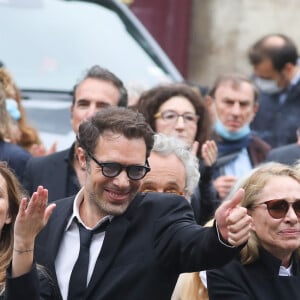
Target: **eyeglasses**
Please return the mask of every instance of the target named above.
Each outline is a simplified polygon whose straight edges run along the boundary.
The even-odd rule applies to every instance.
[[[154,116],[155,119],[160,118],[169,123],[176,123],[179,117],[182,117],[185,123],[190,124],[195,124],[198,122],[199,118],[199,116],[193,113],[191,113],[187,112],[182,114],[179,114],[175,111],[171,110],[167,110],[162,112],[157,112]]]
[[[290,207],[291,206],[292,206],[294,211],[298,218],[300,218],[300,199],[292,203],[284,199],[273,199],[275,200],[271,200],[263,202],[258,204],[253,207],[254,208],[259,205],[265,204],[267,207],[268,212],[271,217],[275,219],[279,219],[284,218],[288,211]]]
[[[146,161],[146,166],[140,165],[124,165],[114,162],[101,162],[96,159],[91,153],[87,152],[88,156],[98,165],[100,166],[102,170],[102,174],[106,177],[111,178],[113,178],[117,176],[121,173],[123,169],[125,169],[128,177],[132,180],[139,180],[141,179],[151,170],[148,161]]]

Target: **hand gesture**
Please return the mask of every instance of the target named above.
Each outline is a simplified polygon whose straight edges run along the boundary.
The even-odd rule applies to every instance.
[[[49,218],[55,207],[55,204],[51,204],[47,207],[48,201],[48,190],[43,188],[42,186],[39,186],[36,192],[34,192],[29,202],[24,197],[21,201],[18,214],[16,218],[14,229],[14,243],[16,249],[29,249],[33,248],[34,240],[37,235],[41,230],[47,223]]]
[[[245,207],[241,207],[240,203],[244,196],[244,189],[239,189],[233,198],[230,200],[223,202],[220,207],[216,210],[215,217],[219,231],[221,235],[223,240],[234,246],[239,246],[243,244],[249,239],[252,222],[252,217],[247,214],[247,210]]]
[[[210,167],[211,166],[215,163],[218,155],[218,151],[216,143],[212,140],[208,140],[202,145],[201,150],[201,154],[205,165]]]
[[[228,195],[235,183],[236,183],[237,179],[235,176],[225,175],[224,176],[220,176],[216,178],[213,182],[213,184],[220,198],[223,199],[228,196]]]
[[[56,152],[57,148],[57,142],[54,142],[49,149],[48,151],[43,144],[34,144],[30,147],[29,152],[34,156],[43,156],[51,154]]]

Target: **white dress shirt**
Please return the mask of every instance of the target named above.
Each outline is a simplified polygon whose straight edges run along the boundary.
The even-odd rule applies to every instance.
[[[87,227],[82,221],[79,214],[79,207],[83,199],[83,189],[81,189],[76,196],[74,201],[73,208],[73,212],[66,227],[65,232],[61,241],[60,245],[55,261],[55,268],[59,286],[63,299],[67,300],[69,282],[72,270],[79,254],[80,246],[80,239],[78,226],[74,220],[77,218],[80,223],[86,228],[91,230],[95,229],[108,219],[111,220],[113,216],[107,216],[102,219],[92,228]],[[93,235],[90,247],[90,251],[89,264],[87,278],[87,283],[90,281],[96,262],[102,247],[105,235],[105,232],[100,232]]]

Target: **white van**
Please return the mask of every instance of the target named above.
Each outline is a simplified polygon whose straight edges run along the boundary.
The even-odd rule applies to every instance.
[[[12,74],[24,98],[23,102],[28,116],[32,123],[39,131],[45,144],[50,146],[54,140],[58,140],[58,150],[69,147],[74,138],[70,125],[70,115],[69,111],[72,88],[84,71],[96,63],[107,68],[121,78],[127,86],[136,86],[150,87],[161,82],[172,81],[183,81],[182,76],[166,55],[126,5],[117,0],[64,1],[60,0],[0,0],[0,36],[1,40],[0,55],[0,60]]]

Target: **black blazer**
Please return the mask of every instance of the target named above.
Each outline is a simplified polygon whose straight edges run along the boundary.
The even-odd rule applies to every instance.
[[[295,85],[291,85],[287,88],[285,102],[282,104],[280,100],[281,94],[261,94],[258,99],[259,107],[257,114],[251,124],[251,127],[257,135],[269,144],[274,148],[277,147],[297,142],[296,130],[299,126],[300,104],[299,100],[300,98],[300,80],[299,80]]]
[[[71,148],[42,157],[34,157],[27,162],[26,168],[24,174],[23,185],[30,195],[35,192],[38,186],[41,185],[48,189],[48,200],[49,202],[70,196],[72,195],[67,195],[68,164],[67,160],[70,154]]]
[[[293,276],[279,276],[280,260],[276,258],[266,251],[261,248],[259,259],[251,264],[243,265],[240,262],[238,258],[219,269],[207,271],[207,279],[209,298],[211,300],[287,300],[291,299],[296,300],[300,300],[299,286],[300,288],[300,279],[299,256],[294,254],[293,261]]]
[[[220,243],[217,236],[215,227],[204,228],[196,224],[191,208],[185,198],[175,195],[159,193],[147,193],[137,195],[123,215],[114,217],[107,229],[101,252],[96,263],[92,277],[87,289],[86,299],[97,300],[128,299],[132,300],[163,299],[169,300],[177,280],[179,273],[190,272],[220,266],[227,262],[238,252],[240,248],[229,248]],[[56,280],[55,267],[54,263],[66,225],[72,212],[74,197],[59,200],[49,222],[37,238],[36,244],[35,255],[37,262],[47,267]]]
[[[31,154],[18,145],[0,140],[0,161],[6,161],[9,168],[13,170],[13,171],[20,181],[24,180],[23,179],[25,169],[27,161],[32,157]]]
[[[299,158],[300,160],[300,146],[296,143],[292,144],[291,144],[272,149],[269,153],[266,159],[266,162],[270,161],[274,161],[290,165],[294,164]]]

